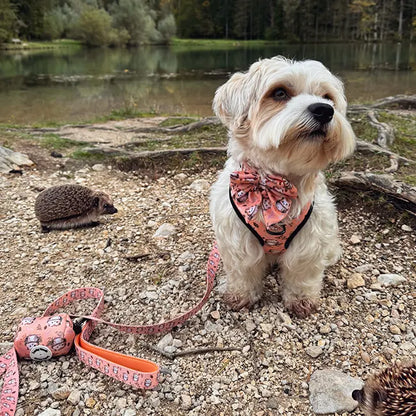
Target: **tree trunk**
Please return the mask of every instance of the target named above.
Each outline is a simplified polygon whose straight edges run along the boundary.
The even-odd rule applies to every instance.
[[[402,38],[403,22],[403,14],[404,0],[400,0],[399,20],[398,33],[398,38],[401,42]]]

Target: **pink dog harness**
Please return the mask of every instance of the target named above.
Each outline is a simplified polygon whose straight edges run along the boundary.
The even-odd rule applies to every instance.
[[[257,171],[244,162],[240,171],[236,171],[230,174],[230,201],[236,213],[241,220],[257,238],[263,247],[265,252],[271,254],[280,254],[287,250],[291,241],[305,224],[312,213],[313,206],[310,202],[305,206],[299,216],[293,219],[287,218],[292,203],[297,197],[297,188],[283,176],[271,175],[260,176]],[[262,213],[263,221],[259,217]]]
[[[208,259],[206,282],[206,291],[199,303],[187,312],[172,319],[159,324],[133,326],[113,323],[100,319],[104,304],[104,292],[100,289],[92,287],[81,288],[69,291],[51,303],[40,318],[27,317],[22,320],[15,338],[13,347],[0,358],[0,377],[4,373],[3,385],[0,397],[0,416],[13,416],[16,410],[19,387],[19,376],[17,358],[31,358],[35,360],[43,360],[68,353],[74,343],[78,357],[86,364],[107,375],[137,388],[150,389],[158,386],[158,378],[160,370],[158,364],[148,360],[130,356],[102,348],[92,344],[88,341],[97,323],[106,324],[123,332],[135,334],[153,334],[167,332],[186,321],[200,310],[207,301],[214,286],[216,272],[221,258],[215,243]],[[98,299],[98,304],[90,315],[82,317],[88,319],[79,334],[75,335],[72,321],[67,313],[56,314],[57,310],[68,305],[74,301],[83,299]]]

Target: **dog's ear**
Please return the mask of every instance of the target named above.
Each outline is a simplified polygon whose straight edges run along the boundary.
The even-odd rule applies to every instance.
[[[213,102],[213,109],[215,113],[225,126],[231,129],[237,128],[246,120],[250,106],[255,98],[256,90],[255,82],[256,74],[253,74],[251,68],[248,73],[235,73],[227,82],[217,89]]]

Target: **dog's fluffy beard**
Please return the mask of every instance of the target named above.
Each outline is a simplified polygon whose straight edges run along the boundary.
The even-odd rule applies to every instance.
[[[238,73],[217,90],[213,105],[214,111],[229,130],[228,162],[212,189],[210,209],[217,240],[227,275],[226,301],[236,308],[253,304],[260,298],[262,291],[262,282],[268,263],[277,261],[279,265],[285,305],[298,315],[306,316],[316,308],[324,269],[338,259],[340,253],[337,231],[336,211],[320,172],[328,163],[340,160],[352,153],[355,143],[354,134],[345,116],[347,106],[341,81],[331,74],[321,63],[314,61],[296,62],[278,57],[259,61],[252,65],[247,73]],[[292,242],[288,250],[280,256],[266,255],[256,239],[235,214],[228,199],[229,177],[231,172],[239,169],[241,162],[248,162],[261,173],[283,174],[298,188],[298,198],[292,205],[289,217],[296,217],[307,203],[314,201],[314,209],[310,219]],[[333,114],[324,121],[310,111],[313,106],[325,109]]]

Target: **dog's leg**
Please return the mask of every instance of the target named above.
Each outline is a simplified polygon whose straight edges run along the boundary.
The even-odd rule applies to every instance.
[[[322,283],[324,268],[305,262],[300,262],[304,267],[300,267],[299,263],[283,262],[280,266],[280,274],[282,286],[282,295],[285,306],[298,317],[304,318],[317,311],[320,292]]]
[[[280,275],[282,283],[282,293],[285,306],[299,317],[306,317],[317,310],[324,272],[325,268],[335,263],[341,255],[341,250],[338,235],[337,214],[331,197],[328,193],[325,185],[321,184],[316,190],[313,211],[310,218],[291,243],[287,251],[278,259],[280,267]]]
[[[282,285],[282,295],[285,306],[296,315],[300,317],[305,317],[317,311],[318,304],[322,283],[325,268],[333,264],[339,259],[341,252],[339,241],[336,235],[336,224],[332,227],[326,226],[326,234],[319,231],[319,223],[311,217],[310,223],[305,226],[305,230],[301,231],[292,242],[288,250],[279,258],[280,274]],[[327,235],[323,239],[322,235]]]
[[[237,255],[226,248],[222,249],[222,251],[220,246],[220,251],[225,271],[227,275],[226,286],[224,297],[225,302],[234,310],[238,310],[244,307],[250,307],[256,303],[261,297],[263,290],[263,281],[268,264],[264,254],[255,250],[251,253],[245,253],[244,257],[241,256],[241,252]]]

